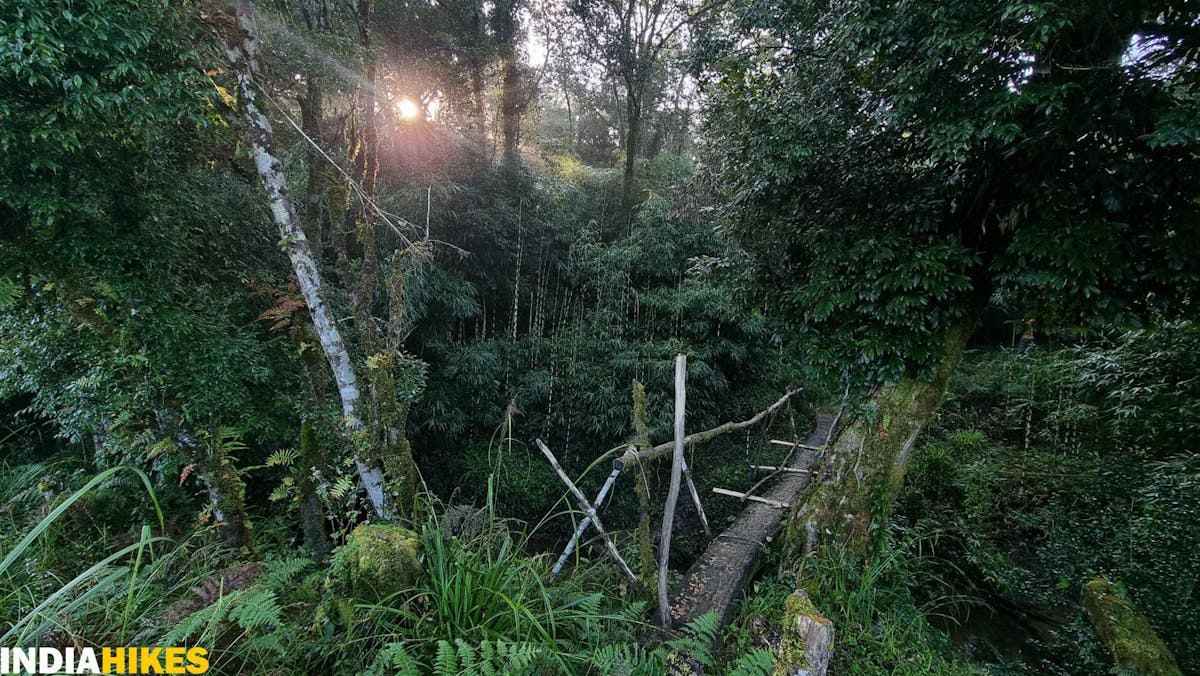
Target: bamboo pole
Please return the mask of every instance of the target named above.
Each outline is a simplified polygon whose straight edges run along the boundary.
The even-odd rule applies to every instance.
[[[824,450],[825,446],[815,446],[797,442],[771,439],[769,443],[777,445],[803,449],[818,452]]]
[[[686,396],[686,354],[676,356],[675,369],[675,435],[672,468],[667,500],[665,505],[662,525],[658,579],[658,596],[662,627],[670,629],[671,620],[667,587],[667,580],[670,546],[675,510],[679,494],[684,456]]]
[[[590,515],[582,520],[551,571],[547,583],[552,583],[560,573],[569,556],[574,550],[587,527],[593,522]],[[622,469],[619,461],[614,461],[614,466],[612,471],[599,492],[593,504],[595,509],[599,509],[610,491]]]
[[[711,540],[713,536],[706,515],[704,511],[698,491],[694,482],[690,468],[684,460],[682,467],[683,476],[685,480],[704,531],[707,540]]]
[[[713,492],[718,494],[756,502],[768,505],[781,509],[789,509],[790,505],[782,502],[730,490],[719,488],[713,488]]]
[[[788,467],[768,466],[751,464],[750,468],[754,470],[797,474],[816,474],[819,470]]]
[[[626,576],[632,586],[639,586],[638,580],[628,565],[621,556],[615,545],[608,536],[595,509],[583,493],[568,476],[552,453],[542,440],[536,439],[536,444],[549,461],[558,475],[576,499],[580,507],[591,520],[592,524],[604,542],[606,551]]]

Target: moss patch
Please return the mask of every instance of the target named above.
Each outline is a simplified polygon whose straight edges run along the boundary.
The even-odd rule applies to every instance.
[[[369,602],[377,602],[390,595],[411,587],[423,572],[420,562],[420,542],[415,533],[406,529],[391,525],[362,524],[350,534],[346,544],[334,551],[330,574],[330,588],[334,593]]]
[[[807,594],[802,591],[797,591],[786,597],[783,626],[783,635],[775,670],[776,676],[795,673],[797,669],[806,671],[814,668],[810,661],[806,636],[801,633],[801,620],[807,617],[808,623],[829,625],[830,621],[818,611]]]
[[[1098,635],[1111,652],[1118,667],[1139,674],[1181,675],[1181,671],[1173,655],[1157,635],[1146,618],[1135,610],[1127,600],[1121,597],[1112,583],[1102,578],[1097,578],[1085,584],[1082,591],[1083,608],[1095,627]]]

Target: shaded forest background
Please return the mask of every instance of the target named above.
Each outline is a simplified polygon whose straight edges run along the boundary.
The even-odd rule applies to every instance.
[[[834,673],[1108,673],[1112,659],[1078,608],[1081,585],[1108,576],[1149,619],[1185,671],[1197,668],[1200,631],[1195,300],[1200,262],[1196,18],[1185,3],[930,3],[906,9],[878,3],[477,0],[242,3],[0,2],[0,447],[1,645],[207,644],[218,672],[322,669],[385,673],[660,673],[680,653],[718,673],[771,673],[787,596],[802,587],[839,628]],[[796,387],[804,393],[760,427],[690,449],[688,459],[716,528],[729,523],[742,505],[708,491],[754,485],[750,464],[785,461],[769,439],[805,438],[815,410],[842,411],[874,442],[837,492],[836,524],[817,547],[775,546],[733,624],[699,623],[662,644],[645,641],[649,597],[620,580],[598,552],[584,546],[562,583],[546,585],[547,551],[559,551],[579,516],[532,440],[544,439],[589,494],[600,486],[611,449],[669,440],[674,355],[688,354],[688,431],[747,418]],[[605,508],[605,520],[648,580],[656,544],[635,536],[643,506],[628,485]],[[682,572],[707,543],[686,507],[670,560]],[[651,465],[636,479],[658,520],[669,467]],[[908,386],[927,393],[920,410],[895,403]],[[350,405],[334,347],[358,381]],[[318,297],[340,333],[335,345],[320,326]],[[1035,348],[1017,355],[1018,336],[1034,326]],[[829,468],[851,455],[831,447]]]

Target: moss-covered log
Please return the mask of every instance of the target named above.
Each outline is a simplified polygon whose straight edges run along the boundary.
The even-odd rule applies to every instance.
[[[401,527],[383,524],[362,524],[352,531],[345,544],[334,551],[330,573],[329,588],[335,595],[375,603],[410,587],[424,573],[420,562],[421,544],[415,533]]]
[[[1127,599],[1122,597],[1112,583],[1102,578],[1097,578],[1084,585],[1082,591],[1082,603],[1084,611],[1095,628],[1101,640],[1111,652],[1116,665],[1119,669],[1137,674],[1149,674],[1174,676],[1183,674],[1172,653],[1158,636],[1145,616],[1137,612]]]
[[[797,505],[792,520],[793,527],[803,531],[790,533],[792,538],[804,537],[805,550],[812,550],[818,539],[832,537],[860,550],[870,541],[872,526],[886,523],[892,502],[901,486],[908,459],[920,432],[940,409],[950,375],[957,366],[976,323],[974,316],[951,328],[945,336],[944,357],[928,379],[905,377],[893,385],[879,388],[868,407],[874,414],[859,416],[837,433],[825,454],[821,478]]]

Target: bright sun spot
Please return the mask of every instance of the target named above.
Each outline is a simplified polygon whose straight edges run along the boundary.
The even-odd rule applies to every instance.
[[[418,118],[422,112],[420,107],[413,100],[406,98],[402,98],[395,105],[395,109],[401,118],[410,120]]]

